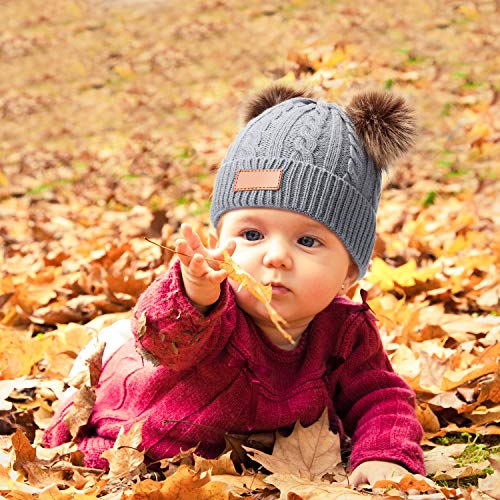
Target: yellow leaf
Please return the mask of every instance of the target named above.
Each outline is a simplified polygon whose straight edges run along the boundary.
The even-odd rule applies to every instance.
[[[394,282],[391,276],[393,268],[389,266],[386,262],[381,259],[377,257],[373,261],[371,267],[369,275],[367,277],[368,281],[374,284],[378,284],[380,288],[384,291],[388,291],[394,289]]]
[[[226,271],[229,278],[238,283],[242,287],[249,291],[256,299],[263,303],[270,318],[276,328],[286,340],[292,344],[296,343],[286,331],[283,327],[287,325],[286,320],[279,315],[279,314],[270,304],[272,296],[272,287],[268,285],[266,286],[261,283],[248,273],[232,260],[228,252],[224,251],[224,260],[220,263],[220,267]]]
[[[130,78],[134,75],[134,73],[131,67],[127,65],[117,65],[113,67],[113,72],[125,79]]]
[[[332,54],[330,54],[322,60],[318,65],[318,63],[314,64],[316,69],[323,68],[332,68],[334,67],[347,58],[347,51],[339,48],[335,50]]]
[[[9,328],[0,328],[0,379],[13,379],[24,376],[29,375],[34,365],[43,358],[50,344],[50,339],[46,336],[38,338],[32,338],[30,332],[22,332]]]
[[[181,465],[175,473],[162,482],[159,492],[162,495],[157,497],[166,500],[188,500],[195,499],[200,500],[221,499],[221,500],[229,498],[229,486],[222,482],[212,481],[210,471],[202,472],[196,472],[190,469],[185,465]]]
[[[370,282],[379,286],[384,291],[391,291],[397,284],[401,287],[413,287],[417,282],[426,282],[433,278],[439,271],[437,267],[431,267],[424,269],[418,270],[415,259],[411,259],[403,265],[396,268],[391,267],[381,259],[377,257],[373,261],[369,274],[366,279]]]
[[[245,288],[256,298],[263,303],[270,302],[272,295],[272,286],[264,286],[232,260],[228,252],[224,251],[224,261],[220,263],[220,267],[228,273],[228,277],[241,285],[239,286]]]

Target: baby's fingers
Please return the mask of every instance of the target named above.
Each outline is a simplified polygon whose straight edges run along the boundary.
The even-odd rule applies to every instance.
[[[190,225],[186,223],[183,223],[180,228],[180,232],[182,236],[189,246],[194,253],[199,253],[203,255],[207,255],[207,252],[201,241],[201,240],[197,233],[195,233]]]
[[[178,255],[181,262],[184,266],[189,267],[193,256],[193,252],[192,250],[184,239],[178,239],[175,243],[175,251]]]
[[[215,284],[219,284],[223,282],[227,277],[227,272],[224,270],[212,270],[207,274],[207,278],[210,283]]]
[[[193,277],[200,277],[205,276],[210,269],[203,255],[196,252],[193,256],[189,265],[189,271]]]
[[[224,247],[220,248],[216,250],[212,253],[213,258],[220,261],[224,260],[224,252],[227,251],[231,257],[234,253],[236,248],[236,242],[233,240],[229,240]]]

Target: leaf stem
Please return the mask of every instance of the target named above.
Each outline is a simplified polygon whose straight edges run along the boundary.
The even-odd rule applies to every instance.
[[[192,257],[192,255],[184,254],[186,253],[179,252],[169,247],[160,244],[146,237],[145,236],[145,240],[159,247],[167,250],[171,252],[172,253],[189,257]],[[217,260],[204,257],[204,260],[212,262],[219,263],[221,262]]]

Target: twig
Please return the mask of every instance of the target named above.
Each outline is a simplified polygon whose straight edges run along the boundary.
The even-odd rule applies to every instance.
[[[146,237],[145,236],[145,240],[159,247],[167,250],[175,254],[181,255],[189,257],[192,257],[192,255],[184,254],[186,253],[179,252],[169,247],[160,244]],[[204,260],[212,262],[219,263],[221,262],[217,260],[204,257]]]

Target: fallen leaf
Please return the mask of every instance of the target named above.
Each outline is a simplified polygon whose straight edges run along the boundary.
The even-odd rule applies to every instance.
[[[459,443],[445,446],[439,446],[429,451],[424,451],[424,462],[427,475],[428,474],[434,474],[440,472],[446,472],[452,469],[456,466],[455,458],[461,455],[467,447],[467,444]]]
[[[144,451],[139,451],[139,447],[142,441],[142,427],[145,421],[139,421],[131,426],[126,434],[122,426],[112,449],[104,451],[101,456],[109,461],[109,471],[108,476],[111,478],[116,478],[131,477],[136,473],[138,468],[144,463]]]
[[[209,471],[203,472],[200,471],[196,472],[184,465],[181,465],[174,474],[168,477],[162,482],[156,482],[149,480],[143,481],[134,487],[135,494],[128,498],[132,500],[141,500],[148,498],[163,500],[202,500],[229,499],[230,486],[222,482],[213,481]]]
[[[12,403],[6,400],[16,386],[16,382],[13,380],[0,380],[0,411],[9,411],[12,407]]]
[[[422,426],[426,432],[437,432],[440,428],[440,424],[438,418],[429,406],[429,405],[424,403],[417,406],[416,409],[416,414],[419,421]]]
[[[236,470],[233,462],[230,457],[231,452],[227,452],[222,455],[216,459],[206,459],[195,454],[194,455],[194,470],[203,472],[204,471],[211,470],[212,474],[228,474],[237,476],[239,475]]]
[[[64,418],[64,421],[68,428],[73,439],[76,438],[81,427],[87,424],[94,406],[96,398],[95,389],[84,384],[74,396],[74,403]]]
[[[450,469],[445,472],[437,472],[432,478],[437,481],[444,480],[450,480],[459,479],[476,476],[483,473],[490,463],[486,459],[485,461],[474,463],[461,467],[457,467]]]
[[[494,472],[488,475],[484,478],[479,478],[478,483],[478,489],[496,500],[500,500],[500,455],[490,456],[489,455],[488,460],[492,467]]]
[[[66,484],[63,471],[58,471],[42,468],[45,462],[37,457],[35,448],[32,447],[25,435],[18,429],[12,437],[12,443],[15,453],[15,460],[13,466],[14,470],[22,472],[27,478],[30,484],[36,487],[44,487],[55,484]]]
[[[271,456],[256,449],[243,446],[245,450],[251,454],[252,458],[273,473],[286,474],[293,474],[299,477],[310,479],[320,478],[326,473],[335,471],[341,460],[339,435],[330,431],[330,424],[326,408],[318,421],[308,427],[304,427],[297,421],[292,432],[289,437],[283,437],[278,432]]]
[[[357,492],[344,486],[322,482],[318,480],[314,481],[298,477],[294,474],[280,473],[276,473],[266,477],[265,482],[271,484],[281,491],[280,499],[301,500],[359,500],[366,497],[363,493]],[[376,500],[384,498],[378,495],[370,495],[370,498]]]

